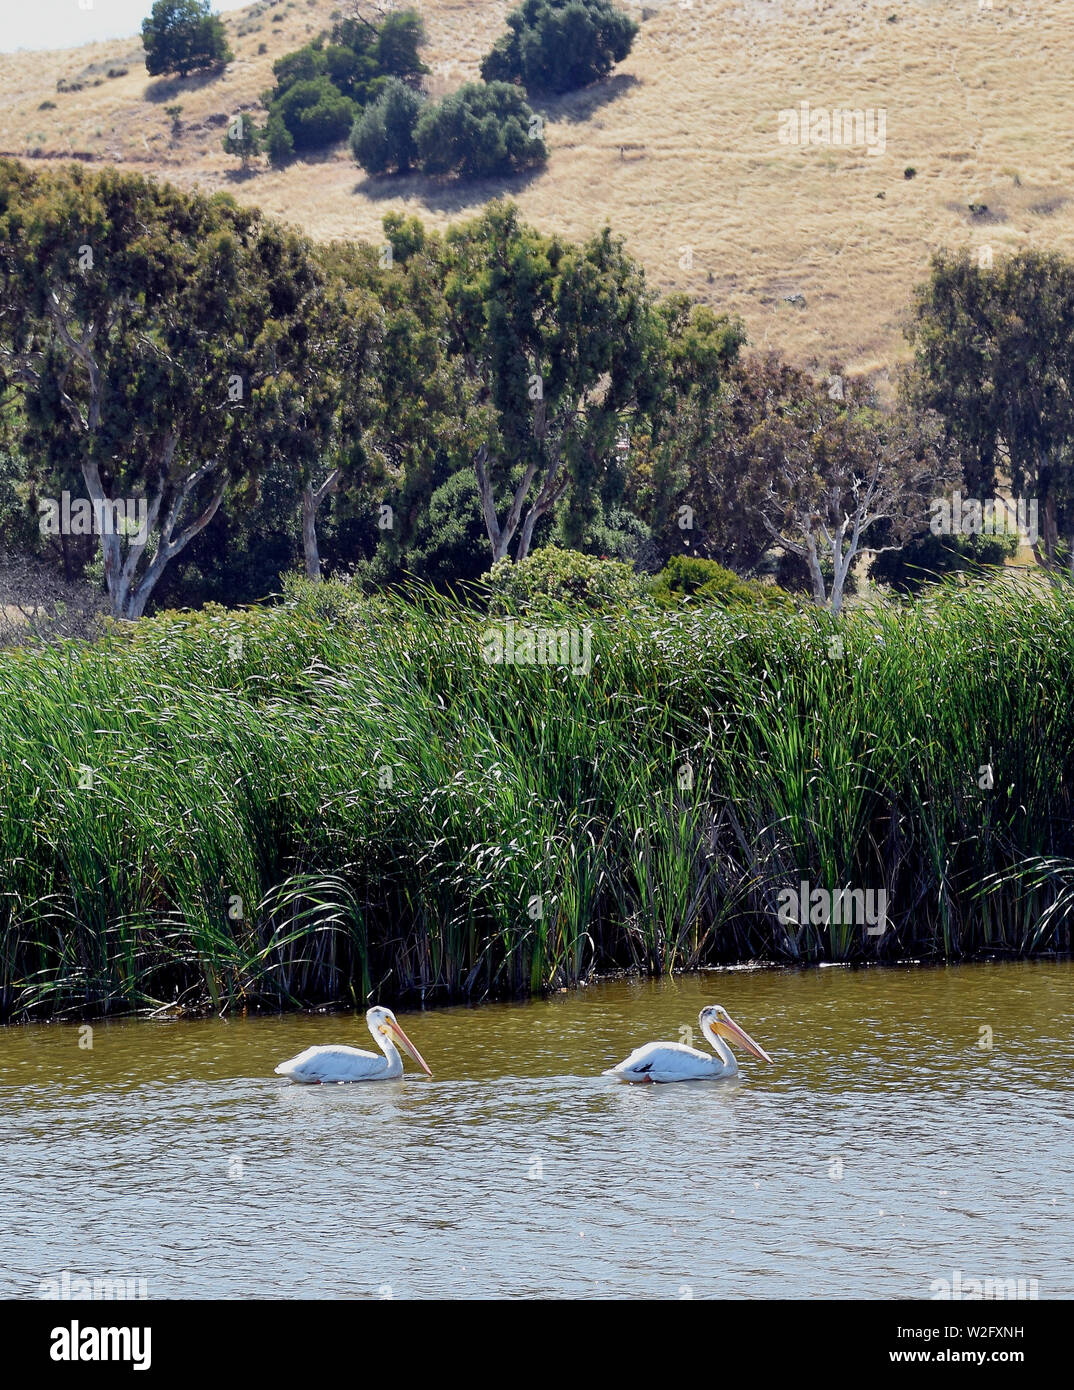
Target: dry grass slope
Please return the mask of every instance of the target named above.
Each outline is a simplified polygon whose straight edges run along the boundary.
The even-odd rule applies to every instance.
[[[1074,91],[1074,0],[1040,5],[969,0],[649,0],[632,55],[605,84],[548,105],[550,166],[532,179],[455,188],[419,178],[369,181],[344,152],[243,176],[219,146],[225,124],[236,111],[253,109],[271,80],[271,61],[326,27],[338,0],[266,0],[223,16],[237,60],[220,76],[148,80],[138,40],[96,44],[76,50],[0,55],[0,148],[35,161],[83,155],[158,173],[185,187],[226,188],[322,238],[378,235],[381,216],[391,208],[402,208],[438,225],[475,212],[492,195],[509,192],[536,225],[580,238],[607,222],[622,234],[660,288],[680,287],[742,314],[754,345],[780,345],[803,363],[823,370],[836,358],[852,371],[883,371],[906,351],[900,327],[909,296],[936,246],[991,246],[995,254],[1033,244],[1074,254]],[[510,6],[503,0],[479,5],[458,0],[417,0],[429,30],[430,89],[438,95],[474,77]],[[887,149],[785,146],[778,143],[779,111],[807,99],[813,107],[884,108]],[[177,133],[164,107],[183,105]]]

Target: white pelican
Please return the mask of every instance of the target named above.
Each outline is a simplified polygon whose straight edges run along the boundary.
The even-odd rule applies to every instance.
[[[403,1075],[402,1059],[396,1047],[397,1041],[428,1075],[432,1075],[429,1067],[404,1032],[391,1010],[378,1006],[368,1010],[365,1017],[369,1031],[384,1055],[343,1045],[313,1046],[275,1067],[275,1073],[286,1076],[293,1082],[310,1084],[351,1082],[396,1079]]]
[[[692,1047],[673,1042],[653,1042],[638,1048],[619,1064],[603,1073],[631,1082],[670,1082],[699,1079],[731,1078],[738,1074],[737,1060],[722,1040],[726,1038],[737,1043],[754,1056],[771,1063],[773,1059],[743,1029],[732,1020],[722,1006],[712,1005],[700,1010],[699,1021],[701,1032],[716,1052],[716,1057]]]

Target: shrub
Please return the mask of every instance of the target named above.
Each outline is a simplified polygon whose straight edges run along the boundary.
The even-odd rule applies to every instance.
[[[650,564],[648,558],[652,548],[650,527],[636,515],[625,508],[613,507],[606,511],[598,506],[598,511],[579,536],[575,537],[565,522],[559,526],[553,543],[607,559],[615,559],[631,564],[635,570],[649,569],[654,571],[660,568],[660,563]]]
[[[338,91],[327,77],[323,76],[315,79],[299,81],[289,88],[282,98],[273,104],[272,114],[280,118],[290,134],[295,150],[315,149],[345,138],[354,120],[354,103]]]
[[[266,123],[264,138],[264,146],[271,162],[277,165],[284,162],[294,154],[294,141],[281,115],[277,113],[271,113]]]
[[[355,16],[336,22],[331,32],[278,59],[272,66],[277,85],[261,98],[272,116],[277,114],[290,133],[296,150],[331,144],[345,137],[352,127],[356,110],[378,100],[391,78],[413,80],[428,71],[416,53],[425,36],[422,21],[415,11],[388,14],[379,28]],[[393,110],[398,113],[402,108],[397,97]],[[312,99],[314,87],[319,95]]]
[[[323,70],[340,93],[357,100],[365,100],[364,84],[372,77],[376,76],[369,59],[355,53],[353,49],[339,45],[333,45],[323,51]]]
[[[934,582],[948,574],[984,567],[1002,567],[1006,559],[1014,555],[1017,548],[1016,536],[958,535],[936,535],[926,531],[897,550],[882,550],[876,554],[869,565],[868,578],[875,583],[888,583],[897,593],[916,594],[927,583]]]
[[[608,0],[523,0],[523,4],[507,16],[508,34],[502,37],[482,62],[481,75],[488,81],[518,81],[529,91],[567,92],[606,76],[613,65],[627,56],[639,26]]]
[[[515,86],[508,83],[468,83],[436,105],[426,105],[417,122],[415,136],[422,169],[429,174],[455,174],[471,178],[505,175],[545,163],[548,151],[539,132],[540,123]]]
[[[477,483],[472,469],[461,469],[452,474],[432,492],[427,505],[421,508],[415,519],[402,558],[402,569],[406,574],[440,589],[457,589],[479,579],[488,569],[488,539],[483,520]]]
[[[316,40],[302,48],[285,55],[273,63],[273,72],[277,84],[275,90],[267,95],[266,104],[276,103],[296,82],[314,80],[327,72],[326,57],[320,40]]]
[[[142,39],[146,54],[146,69],[150,76],[178,72],[182,77],[195,70],[224,65],[232,60],[233,55],[228,45],[222,21],[210,13],[208,0],[155,0],[151,13],[142,23]]]
[[[261,150],[264,133],[249,115],[240,113],[229,124],[222,143],[226,153],[240,157],[244,169]]]
[[[412,78],[427,74],[429,70],[420,60],[417,51],[426,38],[423,22],[416,10],[408,10],[388,14],[377,33],[375,56],[378,72],[384,75],[402,78]]]
[[[630,566],[617,561],[598,558],[550,545],[534,552],[515,565],[507,558],[495,563],[486,579],[491,594],[490,607],[500,611],[539,607],[550,602],[595,609],[634,607],[641,594],[641,585]]]
[[[727,607],[740,606],[759,607],[776,610],[794,608],[793,600],[779,587],[744,579],[713,561],[695,557],[675,555],[649,585],[649,595],[660,608],[671,608],[688,603],[707,602],[717,603]]]
[[[350,144],[355,160],[366,172],[376,175],[391,171],[406,172],[417,162],[417,148],[414,135],[415,127],[423,105],[423,98],[397,78],[390,78],[379,97],[358,116],[351,133]]]

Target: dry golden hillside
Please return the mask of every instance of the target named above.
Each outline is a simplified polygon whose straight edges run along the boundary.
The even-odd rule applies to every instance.
[[[995,254],[1032,244],[1074,253],[1074,95],[1074,0],[1011,4],[974,0],[658,0],[629,9],[643,22],[631,56],[605,83],[545,106],[550,165],[535,178],[458,187],[420,178],[368,180],[345,152],[244,176],[221,148],[222,128],[236,111],[254,108],[271,81],[271,61],[327,27],[338,0],[267,0],[223,16],[236,59],[221,76],[149,80],[138,39],[71,50],[0,55],[0,149],[35,161],[79,156],[157,172],[185,187],[226,188],[320,237],[377,237],[384,212],[399,207],[438,224],[473,213],[492,195],[508,192],[540,227],[580,238],[606,222],[624,235],[658,287],[681,287],[744,316],[753,344],[781,346],[802,363],[823,369],[837,357],[852,371],[883,369],[905,351],[900,328],[910,292],[939,245],[991,246]],[[480,58],[502,30],[506,1],[416,0],[428,27],[429,89],[438,95],[477,75]],[[804,101],[813,107],[884,111],[886,148],[780,144],[780,112]],[[182,106],[176,130],[165,106]]]

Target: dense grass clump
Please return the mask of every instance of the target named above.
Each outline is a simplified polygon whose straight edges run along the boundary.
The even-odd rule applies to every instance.
[[[562,986],[611,964],[656,971],[758,957],[797,962],[1069,950],[1071,905],[1074,594],[1025,585],[973,586],[835,622],[822,613],[715,608],[575,616],[563,608],[504,624],[437,599],[368,599],[332,584],[294,590],[277,609],[165,616],[117,631],[102,642],[0,656],[0,856],[0,1013],[5,1017],[187,1005],[475,998]],[[814,887],[886,890],[888,929],[879,937],[849,925],[780,922],[777,895],[805,879]],[[563,657],[567,664],[512,664],[494,657],[534,651]]]

